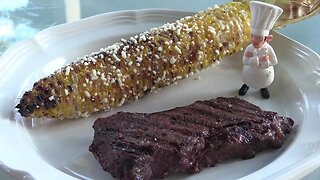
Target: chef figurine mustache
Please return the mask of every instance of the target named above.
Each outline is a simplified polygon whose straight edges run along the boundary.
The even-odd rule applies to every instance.
[[[268,42],[271,42],[273,38],[269,33],[276,21],[282,13],[283,11],[280,7],[266,3],[255,1],[251,1],[250,3],[251,17],[251,43],[245,50],[243,58],[243,62],[242,79],[244,83],[239,90],[239,95],[243,96],[246,94],[250,87],[256,89],[260,89],[260,92],[263,98],[267,99],[271,96],[267,87],[274,81],[274,70],[273,66],[277,64],[278,62],[276,55],[273,49]]]

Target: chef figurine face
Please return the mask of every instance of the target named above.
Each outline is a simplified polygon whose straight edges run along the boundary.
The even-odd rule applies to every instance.
[[[266,38],[262,36],[259,36],[251,34],[251,42],[254,48],[258,48],[262,47],[262,46],[265,42],[265,40]]]
[[[264,36],[260,36],[252,34],[251,35],[251,43],[253,46],[253,47],[258,49],[258,48],[262,47],[262,45],[266,42],[271,42],[273,38],[272,35]]]

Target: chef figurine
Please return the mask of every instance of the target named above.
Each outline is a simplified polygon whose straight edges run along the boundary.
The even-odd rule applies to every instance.
[[[272,35],[269,35],[269,32],[272,28],[274,24],[279,17],[283,11],[281,8],[274,5],[256,1],[250,1],[251,17],[251,43],[245,50],[243,58],[243,62],[242,79],[244,83],[242,87],[239,90],[239,95],[245,95],[249,89],[249,87],[256,89],[260,89],[262,97],[267,99],[271,96],[267,88],[273,81],[274,77],[274,70],[273,66],[277,64],[277,58],[272,47],[267,43],[272,41]]]

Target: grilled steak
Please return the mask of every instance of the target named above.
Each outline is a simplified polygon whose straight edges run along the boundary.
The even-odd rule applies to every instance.
[[[139,113],[119,112],[109,117],[97,119],[93,126],[95,132],[93,141],[89,148],[101,165],[104,170],[121,179],[140,179],[163,178],[174,172],[182,172],[195,173],[206,167],[210,167],[226,159],[237,158],[247,159],[252,158],[259,152],[264,149],[271,148],[280,148],[285,138],[285,134],[290,133],[294,122],[291,118],[279,116],[276,112],[265,111],[254,105],[244,100],[235,97],[231,98],[220,97],[215,99],[203,101],[198,101],[190,105],[166,111],[153,113]]]

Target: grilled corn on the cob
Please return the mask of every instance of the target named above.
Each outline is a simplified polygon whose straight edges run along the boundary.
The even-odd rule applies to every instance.
[[[193,16],[183,18],[173,23],[169,23],[157,28],[155,28],[120,42],[86,56],[75,62],[57,71],[52,75],[42,79],[34,84],[32,90],[25,92],[17,107],[21,115],[27,117],[38,117],[71,118],[85,117],[94,112],[105,110],[119,106],[126,102],[134,100],[152,91],[174,83],[178,80],[207,67],[217,61],[236,52],[249,42],[250,34],[250,12],[247,3],[232,2],[220,6],[216,6]]]

